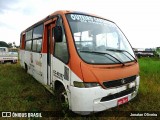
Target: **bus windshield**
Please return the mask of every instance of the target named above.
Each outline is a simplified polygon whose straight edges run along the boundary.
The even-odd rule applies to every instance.
[[[69,23],[74,40],[76,48],[80,57],[86,62],[92,64],[113,64],[124,63],[134,61],[136,60],[132,49],[127,39],[116,25],[116,24],[110,21],[92,16],[81,14],[67,14],[66,16]]]

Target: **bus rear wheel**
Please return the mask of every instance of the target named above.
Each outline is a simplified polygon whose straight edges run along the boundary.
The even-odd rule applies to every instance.
[[[25,72],[28,72],[28,67],[26,63],[25,64]]]

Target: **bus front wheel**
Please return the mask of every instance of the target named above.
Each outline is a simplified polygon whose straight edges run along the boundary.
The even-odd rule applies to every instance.
[[[69,105],[67,93],[64,87],[65,86],[60,85],[62,86],[59,86],[58,90],[56,91],[56,95],[59,105],[60,105],[60,109],[64,111],[62,112],[66,112],[69,108]]]

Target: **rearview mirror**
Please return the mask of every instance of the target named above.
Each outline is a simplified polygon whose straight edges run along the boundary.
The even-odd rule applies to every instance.
[[[54,29],[54,37],[56,42],[62,42],[62,27],[60,26],[56,26]]]

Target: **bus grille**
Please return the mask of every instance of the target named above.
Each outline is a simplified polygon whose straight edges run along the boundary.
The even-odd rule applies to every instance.
[[[108,101],[114,99],[118,99],[116,98],[122,97],[129,94],[133,93],[136,89],[136,87],[132,87],[134,88],[130,88],[126,90],[122,91],[118,93],[113,94],[102,98],[100,101],[101,102]]]
[[[107,88],[116,87],[124,85],[132,82],[136,79],[136,75],[133,76],[121,79],[109,81],[103,82],[103,85]]]

